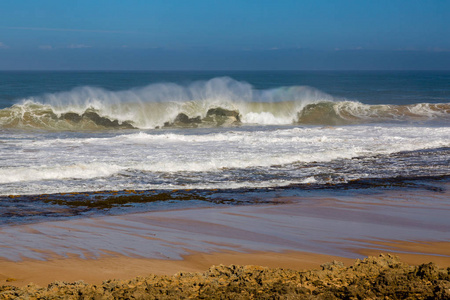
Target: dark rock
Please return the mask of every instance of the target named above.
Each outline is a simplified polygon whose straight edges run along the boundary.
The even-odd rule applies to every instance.
[[[218,107],[220,108],[213,108],[208,110],[206,117],[215,115],[218,116],[234,117],[238,119],[239,119],[239,113],[236,111],[228,110]]]
[[[178,114],[174,121],[175,124],[197,124],[201,123],[201,119],[200,116],[195,117],[191,118],[186,115],[187,114],[181,113],[179,114]]]
[[[74,122],[78,123],[79,122],[82,120],[82,116],[78,114],[68,112],[70,113],[66,113],[61,116],[60,119],[68,120]]]
[[[236,125],[240,123],[241,122],[239,114],[239,112],[230,110],[228,110],[218,107],[220,108],[213,108],[208,110],[206,116],[203,120],[204,122],[217,124],[215,125],[217,126],[225,126]]]
[[[236,111],[227,110],[222,108],[212,108],[207,111],[206,117],[202,119],[200,116],[194,117],[190,117],[184,113],[179,113],[176,117],[173,122],[165,122],[163,127],[169,128],[172,127],[179,127],[186,128],[205,127],[228,126],[240,124],[240,120],[239,113]]]
[[[174,123],[190,123],[190,119],[187,115],[183,113],[179,113],[176,118],[175,117]]]
[[[63,114],[59,117],[60,120],[64,120],[69,121],[72,123],[78,124],[90,122],[94,123],[97,126],[108,128],[117,129],[134,129],[135,127],[129,121],[121,122],[117,120],[110,120],[109,118],[103,117],[99,115],[95,112],[88,111],[80,115],[76,113],[71,112]]]
[[[195,117],[191,118],[185,114],[183,113],[179,113],[176,117],[174,121],[172,123],[168,122],[164,122],[164,127],[198,127],[198,125],[202,122],[200,116]]]

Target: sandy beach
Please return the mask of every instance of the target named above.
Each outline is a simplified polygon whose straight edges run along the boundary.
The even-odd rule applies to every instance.
[[[359,193],[324,197],[319,195],[308,198],[280,198],[272,205],[229,206],[148,212],[144,213],[76,219],[23,225],[5,226],[0,229],[0,284],[23,286],[32,282],[42,286],[54,281],[72,282],[82,280],[96,285],[107,279],[129,279],[150,274],[172,275],[179,272],[203,272],[213,265],[257,265],[274,268],[278,267],[299,270],[319,268],[321,264],[335,260],[351,265],[355,260],[382,253],[391,253],[400,257],[402,261],[414,265],[433,262],[442,267],[450,267],[449,214],[450,210],[448,190],[438,192],[425,190],[385,190],[363,194]]]
[[[450,300],[450,38],[450,1],[177,1],[80,1],[0,1],[0,300],[25,299],[320,299],[384,299]]]
[[[210,266],[226,265],[252,265],[273,268],[281,268],[302,271],[310,269],[318,269],[325,263],[335,261],[343,262],[347,266],[351,266],[356,260],[352,258],[305,252],[297,252],[291,251],[282,253],[276,252],[258,252],[244,253],[240,252],[210,253],[195,253],[183,256],[181,260],[170,260],[139,258],[124,256],[114,256],[95,259],[82,259],[74,257],[62,259],[52,259],[47,261],[33,260],[26,260],[21,262],[1,261],[0,266],[1,271],[0,280],[1,285],[11,285],[21,287],[33,283],[43,287],[55,281],[73,282],[82,281],[93,284],[100,284],[104,281],[112,279],[125,280],[140,276],[147,276],[151,274],[160,275],[172,275],[182,272],[205,272]],[[377,256],[381,253],[392,253],[405,263],[416,265],[433,262],[440,267],[450,267],[450,242],[432,244],[424,242],[407,243],[403,247],[393,247],[384,251],[369,249],[360,250],[359,253],[369,256]],[[428,252],[419,252],[425,244]]]

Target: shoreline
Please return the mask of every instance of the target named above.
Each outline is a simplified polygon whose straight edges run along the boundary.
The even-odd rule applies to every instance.
[[[78,257],[56,258],[44,261],[40,260],[26,260],[18,262],[0,260],[0,285],[8,285],[22,287],[32,284],[44,287],[51,283],[59,281],[68,282],[74,282],[83,281],[89,284],[99,284],[108,280],[130,280],[136,277],[155,275],[165,275],[170,276],[180,273],[195,273],[204,272],[213,266],[225,265],[256,266],[275,269],[280,268],[298,271],[317,270],[323,265],[335,261],[341,262],[346,266],[352,266],[359,258],[351,258],[308,252],[291,251],[281,252],[250,252],[246,253],[233,251],[223,252],[205,253],[199,252],[183,255],[181,260],[171,260],[131,257],[123,255],[113,255],[105,256],[95,259],[83,259]],[[355,250],[355,256],[363,255],[377,257],[383,254],[396,256],[404,263],[415,266],[432,262],[441,268],[450,268],[450,242],[428,242],[424,241],[414,242],[392,241],[392,244],[399,244],[389,251],[387,246],[384,252],[371,248]],[[424,245],[428,245],[426,253],[413,253],[414,249],[423,249]]]
[[[423,190],[389,190],[367,193],[342,193],[335,195],[279,198],[276,204],[267,205],[231,206],[182,209],[47,222],[0,227],[0,285],[26,285],[31,282],[44,285],[56,280],[72,281],[83,280],[90,283],[100,283],[104,280],[115,278],[127,279],[150,274],[172,275],[179,272],[202,272],[214,265],[224,264],[257,265],[301,270],[319,268],[321,264],[337,260],[349,265],[356,260],[386,252],[399,256],[402,261],[414,265],[433,262],[442,267],[450,267],[450,223],[447,218],[450,212],[449,193],[446,189],[442,192]]]
[[[435,299],[448,299],[450,295],[450,274],[447,269],[441,268],[432,263],[423,264],[416,266],[405,263],[397,257],[388,254],[354,261],[349,267],[338,261],[323,264],[317,269],[299,271],[291,269],[246,265],[212,266],[201,272],[178,272],[173,275],[162,275],[148,274],[128,279],[110,279],[98,284],[87,283],[83,281],[69,282],[59,281],[53,282],[46,287],[41,287],[35,284],[19,287],[11,285],[0,286],[0,299],[56,298],[73,299],[176,299],[209,299],[213,298],[230,299],[266,299],[276,297],[291,299],[303,298],[314,299],[332,298],[337,299],[376,299],[380,298]]]
[[[0,285],[27,286],[30,282],[44,287],[52,282],[57,281],[75,282],[81,280],[91,284],[99,284],[106,280],[114,279],[127,280],[138,276],[161,275],[173,275],[180,272],[203,272],[214,265],[230,265],[234,264],[245,265],[255,265],[274,268],[286,268],[300,270],[311,268],[319,268],[322,263],[343,258],[312,253],[300,252],[279,253],[265,252],[246,253],[238,252],[228,252],[224,253],[194,253],[184,256],[179,260],[172,260],[141,258],[135,258],[122,255],[118,256],[106,256],[98,259],[64,258],[45,261],[29,260],[18,262],[0,261]],[[343,260],[348,264],[355,260],[344,258]]]

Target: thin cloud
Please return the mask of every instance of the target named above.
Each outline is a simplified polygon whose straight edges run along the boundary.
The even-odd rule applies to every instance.
[[[334,48],[334,51],[358,51],[367,50],[363,47],[359,46],[355,47],[345,48]]]
[[[131,31],[127,31],[107,30],[102,30],[86,29],[82,29],[62,28],[55,28],[35,27],[4,27],[7,29],[20,30],[41,31],[49,31],[70,32],[80,32],[101,33],[134,33]]]
[[[6,45],[2,42],[0,42],[0,49],[7,49],[10,47]]]
[[[433,47],[425,48],[405,47],[407,48],[400,48],[394,49],[394,51],[403,52],[432,52],[436,53],[445,52],[450,52],[450,48]]]
[[[77,49],[92,48],[92,46],[83,44],[71,44],[71,45],[60,47],[56,47],[49,45],[42,45],[38,46],[38,49],[43,50],[48,50],[65,49],[63,48],[70,49]]]
[[[38,47],[39,49],[44,50],[51,50],[54,48],[50,45],[42,45]]]
[[[435,52],[450,52],[450,49],[448,48],[435,47],[433,48],[428,49],[428,51]]]
[[[88,48],[92,48],[92,46],[81,44],[73,44],[68,46],[67,47],[67,48],[72,49],[77,49]]]

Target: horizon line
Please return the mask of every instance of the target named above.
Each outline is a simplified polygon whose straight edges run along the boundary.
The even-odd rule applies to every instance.
[[[89,29],[59,28],[36,27],[1,27],[4,29],[22,30],[39,31],[51,31],[72,32],[83,32],[104,33],[135,33],[134,31],[130,31],[112,30],[105,30]]]
[[[394,71],[415,72],[450,72],[450,69],[0,69],[0,72],[70,72],[304,72],[351,72],[355,71],[378,72]]]

